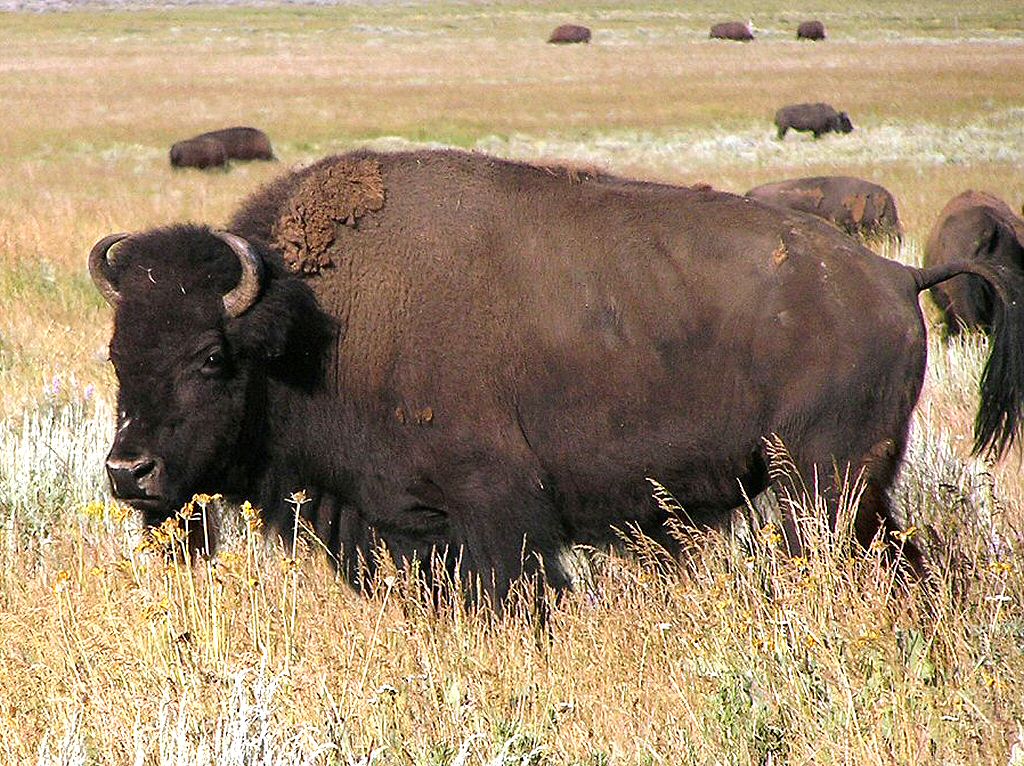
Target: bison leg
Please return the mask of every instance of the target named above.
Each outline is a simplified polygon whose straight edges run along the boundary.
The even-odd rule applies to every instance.
[[[851,490],[850,483],[860,480],[862,488],[853,519],[853,533],[858,543],[867,551],[880,533],[888,556],[898,549],[902,560],[913,574],[920,577],[926,573],[924,558],[919,548],[905,535],[897,522],[888,492],[895,479],[904,448],[903,440],[883,439],[870,447],[861,457],[851,459],[830,457],[814,459],[805,454],[795,459],[797,474],[786,476],[783,492],[807,508],[815,507],[809,495],[814,494],[823,500],[827,509],[829,527],[835,531],[840,507],[843,501],[842,492]],[[801,556],[805,548],[798,520],[793,517],[794,508],[787,504],[783,511],[783,524],[790,555]]]
[[[781,141],[784,140],[788,127],[784,125],[778,125],[777,134],[777,139]]]
[[[865,549],[869,548],[881,531],[881,540],[886,546],[887,555],[896,549],[902,555],[901,562],[906,564],[914,575],[921,579],[927,572],[922,552],[897,523],[888,490],[894,482],[904,450],[904,444],[897,444],[892,440],[884,440],[874,445],[862,465],[864,488],[854,521],[854,529],[857,540]]]
[[[522,578],[533,579],[539,596],[544,582],[558,591],[570,588],[571,582],[559,559],[567,539],[556,510],[541,479],[527,482],[523,477],[539,475],[534,471],[515,472],[507,465],[488,462],[487,468],[477,467],[457,485],[455,491],[446,494],[453,546],[462,553],[463,575],[470,586],[470,596],[485,595],[497,607],[507,598],[512,583]]]

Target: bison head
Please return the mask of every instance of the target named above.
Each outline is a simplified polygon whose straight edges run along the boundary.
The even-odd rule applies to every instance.
[[[836,131],[844,133],[850,133],[854,129],[847,112],[840,112],[838,115]]]
[[[275,278],[265,265],[264,255],[242,237],[195,226],[179,226],[138,234],[115,234],[98,241],[89,257],[90,272],[99,290],[115,310],[110,356],[119,381],[117,431],[105,465],[114,495],[143,511],[146,524],[159,524],[199,492],[232,492],[259,457],[265,382],[281,364],[301,376],[303,364],[286,362],[291,337],[304,316],[318,313],[309,289],[295,278]],[[309,356],[308,346],[298,351]]]

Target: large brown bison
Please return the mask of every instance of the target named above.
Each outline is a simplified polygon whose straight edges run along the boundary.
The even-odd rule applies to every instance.
[[[820,41],[826,39],[826,30],[824,24],[818,20],[810,20],[799,23],[796,35],[798,40],[803,40]]]
[[[746,42],[755,40],[752,22],[746,22],[730,21],[713,24],[710,30],[709,37],[713,39],[721,39]]]
[[[976,273],[999,294],[997,330],[983,380],[976,449],[1000,453],[1017,435],[1024,391],[1023,294],[1003,265],[982,258],[920,270],[878,257],[822,221],[705,187],[689,188],[597,178],[452,150],[385,154],[358,150],[287,174],[244,201],[223,232],[192,224],[104,237],[88,256],[92,279],[115,309],[110,355],[119,381],[117,429],[106,463],[114,494],[142,510],[145,523],[158,524],[199,491],[256,502],[271,528],[290,531],[296,506],[358,586],[360,555],[373,565],[377,539],[401,560],[421,563],[437,555],[454,576],[478,576],[498,600],[521,574],[542,573],[556,589],[570,585],[558,553],[569,542],[607,542],[614,528],[637,528],[672,546],[646,479],[653,476],[674,493],[695,525],[713,524],[770,483],[764,440],[781,437],[802,472],[834,504],[834,471],[864,476],[855,534],[862,544],[897,530],[887,495],[906,444],[908,423],[925,375],[926,339],[917,293],[957,274]],[[803,547],[795,519],[785,518],[788,547],[795,553]],[[920,569],[920,553],[908,545],[906,555]],[[305,489],[308,501],[284,500]]]
[[[866,241],[889,237],[902,241],[903,232],[893,195],[884,187],[858,178],[843,176],[825,176],[793,179],[757,186],[746,192],[745,196],[767,203],[814,214],[834,224],[847,233]]]
[[[847,113],[838,111],[828,104],[819,102],[789,105],[781,108],[776,112],[774,121],[777,128],[777,136],[779,140],[783,140],[787,131],[791,129],[798,131],[813,133],[815,139],[828,132],[849,133],[854,129]]]
[[[987,192],[968,190],[953,198],[944,207],[931,231],[925,246],[924,263],[929,266],[939,266],[953,262],[976,260],[998,263],[1015,272],[1024,275],[1024,222],[1001,199]],[[948,334],[957,334],[961,328],[992,329],[996,320],[1001,316],[998,299],[985,281],[966,273],[931,289],[932,298],[943,313]]]
[[[202,169],[213,167],[222,167],[227,164],[228,159],[226,150],[222,142],[213,139],[196,138],[174,143],[169,153],[171,167],[191,167]]]
[[[555,44],[588,43],[591,41],[591,30],[587,27],[574,24],[566,24],[559,26],[553,30],[547,42]]]

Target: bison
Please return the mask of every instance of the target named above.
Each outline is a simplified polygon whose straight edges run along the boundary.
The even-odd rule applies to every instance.
[[[778,140],[783,140],[788,129],[806,132],[812,132],[815,139],[828,132],[849,133],[854,129],[847,112],[837,112],[831,105],[824,103],[804,103],[785,106],[779,109],[775,115],[775,124],[778,130],[777,134]]]
[[[208,132],[198,135],[194,139],[206,139],[218,141],[224,145],[228,158],[234,160],[275,160],[269,137],[261,130],[251,127],[232,127]]]
[[[924,263],[929,266],[938,266],[963,260],[980,260],[997,263],[1019,274],[1024,274],[1024,222],[1001,199],[987,192],[968,190],[950,200],[942,210],[928,237],[924,252]],[[931,296],[943,315],[946,332],[955,336],[962,328],[992,329],[1000,314],[998,299],[987,282],[967,273],[931,288]]]
[[[745,196],[767,203],[814,214],[834,224],[847,233],[868,242],[888,236],[902,242],[903,232],[893,195],[882,186],[858,178],[842,176],[826,176],[793,179],[758,186],[747,191]]]
[[[807,40],[818,41],[826,39],[826,32],[824,24],[818,20],[810,20],[801,22],[798,26],[796,36],[798,40]]]
[[[547,42],[555,44],[584,43],[589,43],[591,40],[591,31],[588,27],[572,24],[567,24],[559,26],[553,30]]]
[[[746,42],[755,40],[752,21],[744,22],[730,21],[715,24],[711,27],[709,37],[713,39],[721,39]]]
[[[171,167],[193,167],[201,169],[226,166],[228,159],[226,149],[220,141],[202,138],[194,138],[173,144],[169,153]]]
[[[878,257],[824,222],[706,187],[687,188],[576,174],[452,150],[384,153],[360,149],[286,174],[243,201],[224,231],[190,223],[98,240],[88,258],[93,281],[115,310],[110,355],[118,380],[116,433],[105,464],[114,495],[141,510],[145,524],[159,524],[199,491],[254,501],[270,529],[291,530],[296,512],[306,519],[356,587],[376,564],[380,541],[395,559],[482,584],[485,600],[501,601],[519,576],[542,576],[557,590],[572,584],[558,553],[571,542],[599,544],[614,537],[613,528],[635,528],[678,551],[646,479],[652,476],[676,495],[694,525],[714,525],[770,483],[767,439],[781,438],[805,477],[814,477],[835,514],[837,476],[862,475],[864,488],[855,517],[856,538],[864,545],[899,530],[886,493],[897,471],[926,366],[926,337],[917,293],[958,274],[972,273],[992,284],[1001,316],[984,376],[975,448],[999,454],[1018,435],[1024,385],[1022,288],[1002,264],[981,257],[921,270]],[[784,517],[788,550],[803,549],[796,519]],[[904,553],[921,570],[921,553],[909,542]]]

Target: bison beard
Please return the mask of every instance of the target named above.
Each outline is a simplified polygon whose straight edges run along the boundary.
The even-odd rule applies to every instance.
[[[992,354],[984,376],[976,447],[999,452],[1017,435],[1024,383],[1020,286],[1000,267],[983,260],[919,270],[879,258],[824,223],[705,187],[689,189],[588,174],[580,176],[468,153],[423,151],[397,154],[354,153],[285,175],[245,201],[228,226],[234,237],[193,225],[101,239],[90,256],[90,272],[115,311],[111,356],[120,383],[118,429],[108,460],[115,493],[142,509],[147,523],[157,523],[199,491],[217,491],[259,504],[270,527],[289,534],[295,508],[285,499],[302,489],[312,498],[300,509],[355,586],[376,564],[378,540],[397,558],[429,572],[431,556],[440,556],[452,577],[480,578],[490,598],[500,601],[521,575],[542,574],[555,589],[570,585],[558,557],[565,544],[608,542],[614,528],[634,527],[674,548],[646,479],[653,476],[678,498],[696,525],[712,525],[768,484],[764,440],[776,434],[785,443],[805,477],[817,476],[834,509],[833,469],[863,473],[865,488],[854,527],[862,545],[898,529],[886,496],[905,446],[909,418],[923,380],[926,344],[917,293],[957,274],[973,273],[988,281],[1000,303]],[[318,188],[342,195],[310,230],[281,225],[318,199]],[[301,229],[306,255],[329,267],[312,273],[278,250]],[[803,548],[794,518],[785,527],[790,552]],[[916,547],[904,551],[918,572],[924,567]],[[379,172],[383,203],[372,191]]]

